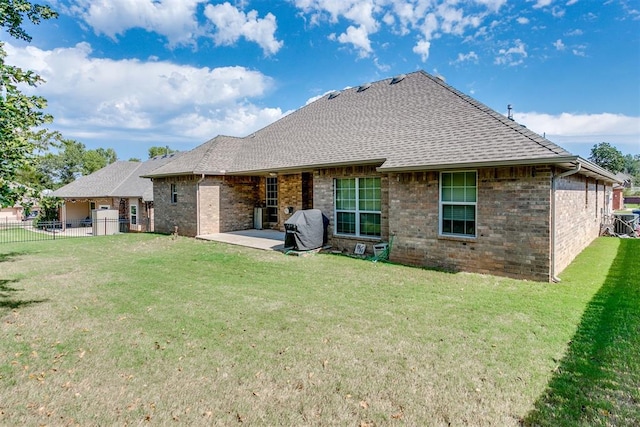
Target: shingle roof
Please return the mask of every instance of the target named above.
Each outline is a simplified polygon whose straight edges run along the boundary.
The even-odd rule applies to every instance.
[[[53,192],[52,196],[64,198],[88,198],[111,197],[139,197],[146,201],[153,201],[153,187],[150,179],[140,177],[173,160],[178,158],[184,153],[174,153],[167,156],[158,156],[143,162],[117,161],[89,175],[83,176]]]
[[[441,80],[422,71],[408,74],[396,84],[391,79],[381,80],[365,87],[354,87],[319,99],[245,138],[217,137],[203,144],[181,158],[155,170],[150,176],[157,176],[199,173],[218,174],[256,173],[266,171],[290,170],[332,165],[366,163],[380,165],[379,170],[416,170],[464,165],[532,163],[546,161],[564,161],[578,158],[559,146],[451,87]]]

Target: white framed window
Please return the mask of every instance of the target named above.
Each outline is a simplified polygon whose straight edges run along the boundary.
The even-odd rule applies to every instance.
[[[267,218],[267,222],[278,223],[278,181],[277,177],[267,177],[266,182],[266,198]]]
[[[335,178],[334,183],[335,235],[349,235],[359,237],[381,237],[381,181],[379,177],[370,178]]]
[[[171,183],[173,184],[170,184],[170,199],[172,204],[176,204],[178,201],[177,187],[175,183]]]
[[[454,172],[441,172],[440,179],[440,196],[439,207],[440,227],[439,231],[441,235],[447,235],[467,237],[476,237],[476,215],[477,193],[477,171],[456,171]]]

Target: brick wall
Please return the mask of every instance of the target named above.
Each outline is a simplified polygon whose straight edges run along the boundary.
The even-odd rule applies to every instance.
[[[378,240],[338,237],[333,235],[333,178],[355,176],[380,176],[382,188],[382,240],[388,241],[390,232],[394,234],[391,261],[412,265],[441,268],[454,271],[468,271],[545,281],[549,281],[550,249],[549,229],[551,170],[547,167],[487,168],[478,170],[477,239],[438,236],[439,224],[439,172],[406,173],[383,175],[377,174],[374,168],[341,168],[316,171],[314,178],[314,207],[321,209],[331,220],[329,232],[330,244],[336,249],[352,252],[357,242],[367,243],[367,252],[372,252],[372,247]]]
[[[253,209],[258,202],[259,177],[208,176],[198,184],[200,177],[194,176],[183,177],[161,178],[154,179],[154,189],[155,231],[162,233],[172,233],[177,225],[179,235],[191,236],[248,229],[253,228]],[[176,184],[178,203],[172,204],[170,200],[170,187],[171,183]],[[196,221],[198,210],[200,215],[200,230]]]
[[[361,166],[357,167],[348,167],[334,168],[319,170],[314,172],[313,181],[314,186],[313,193],[313,200],[314,208],[319,209],[329,218],[328,236],[329,240],[328,244],[332,246],[332,248],[350,253],[353,253],[356,243],[366,243],[366,254],[373,254],[373,245],[380,242],[381,240],[388,241],[389,231],[389,193],[388,176],[376,172],[375,166]],[[334,178],[348,178],[351,177],[381,177],[381,238],[363,238],[336,236],[334,234],[335,219],[334,216]]]
[[[169,234],[174,232],[174,227],[178,226],[178,234],[192,237],[197,235],[197,224],[196,217],[197,213],[196,192],[198,177],[194,176],[183,176],[179,177],[154,178],[153,182],[154,202],[155,217],[154,222],[156,232]],[[177,199],[177,203],[171,203],[171,184],[176,184]]]
[[[612,188],[600,181],[578,174],[556,180],[556,234],[555,275],[559,274],[573,259],[599,235],[602,216],[606,211],[605,204],[607,191],[611,192]]]

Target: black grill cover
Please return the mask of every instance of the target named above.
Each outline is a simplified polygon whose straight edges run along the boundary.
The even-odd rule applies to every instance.
[[[298,210],[284,223],[285,229],[285,247],[292,247],[297,250],[312,250],[323,246],[327,241],[327,229],[329,222],[328,218],[318,209]]]

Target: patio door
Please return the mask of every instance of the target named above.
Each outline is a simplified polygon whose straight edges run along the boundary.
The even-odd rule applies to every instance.
[[[266,210],[267,208],[266,222],[274,223],[278,223],[278,182],[277,177],[267,177],[266,182]]]

